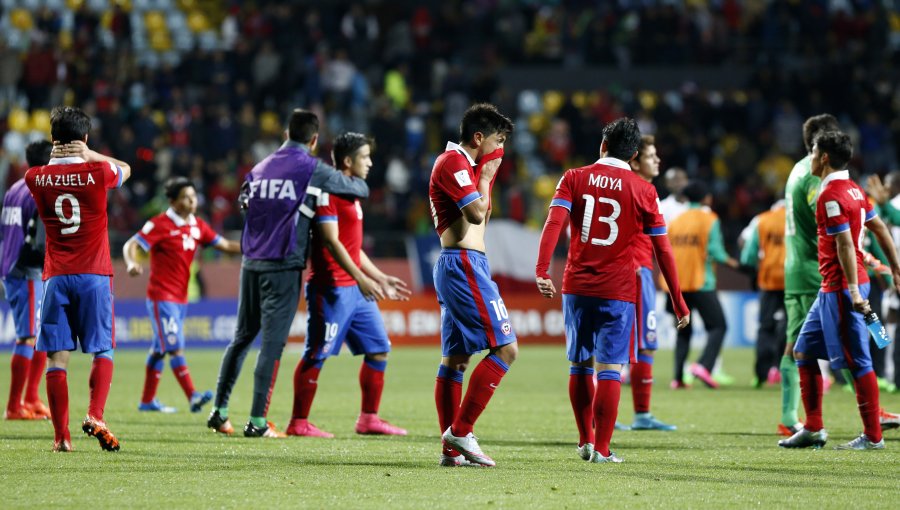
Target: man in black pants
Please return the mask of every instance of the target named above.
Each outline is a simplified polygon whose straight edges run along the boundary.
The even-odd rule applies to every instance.
[[[324,192],[367,198],[368,188],[364,180],[344,175],[313,156],[318,140],[318,117],[310,111],[295,109],[291,116],[285,142],[277,151],[256,165],[246,178],[241,190],[241,205],[247,211],[241,240],[243,255],[238,307],[238,320],[234,339],[226,349],[220,369],[214,406],[207,423],[208,427],[226,435],[234,432],[228,416],[228,401],[246,356],[257,334],[262,330],[262,344],[255,368],[253,399],[249,421],[244,430],[245,437],[284,437],[266,418],[280,360],[298,304],[301,274],[307,259],[311,219],[315,212],[304,203],[307,196]]]

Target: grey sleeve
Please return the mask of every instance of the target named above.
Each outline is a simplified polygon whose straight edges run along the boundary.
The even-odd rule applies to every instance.
[[[309,185],[315,187],[319,188],[323,191],[332,194],[347,195],[363,198],[369,197],[369,188],[365,181],[359,178],[346,176],[332,167],[319,161],[314,171]]]

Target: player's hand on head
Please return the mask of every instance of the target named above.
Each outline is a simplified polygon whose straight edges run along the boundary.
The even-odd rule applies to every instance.
[[[889,192],[882,182],[880,178],[877,174],[872,174],[866,180],[866,184],[865,188],[867,192],[874,200],[880,204],[883,204],[890,199]]]
[[[57,144],[55,143],[51,151],[51,157],[54,158],[75,157],[79,157],[87,161],[89,156],[90,150],[85,142],[77,140],[63,144]]]
[[[676,324],[676,328],[679,330],[683,329],[689,325],[690,323],[690,314],[685,315],[685,316],[678,318]]]
[[[536,277],[536,282],[539,293],[544,297],[549,299],[554,297],[556,293],[555,287],[551,279],[548,278]]]

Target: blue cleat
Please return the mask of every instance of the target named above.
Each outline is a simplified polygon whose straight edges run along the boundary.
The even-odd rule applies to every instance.
[[[622,424],[617,421],[614,426],[615,431],[616,430],[623,431],[628,431],[632,430],[632,427],[624,424]]]
[[[677,430],[677,426],[662,422],[649,413],[636,413],[634,422],[631,426],[631,430],[646,430],[669,431]]]
[[[138,411],[149,412],[158,412],[166,414],[176,413],[176,408],[164,405],[156,398],[147,403],[141,402],[138,407]]]
[[[203,406],[212,400],[214,395],[212,391],[208,390],[204,392],[194,392],[190,400],[190,411],[193,413],[197,413],[201,411]]]

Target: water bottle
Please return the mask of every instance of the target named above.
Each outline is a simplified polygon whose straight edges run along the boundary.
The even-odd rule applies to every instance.
[[[874,311],[871,311],[863,316],[868,329],[879,349],[884,349],[891,343],[892,339],[888,335],[880,320]]]

